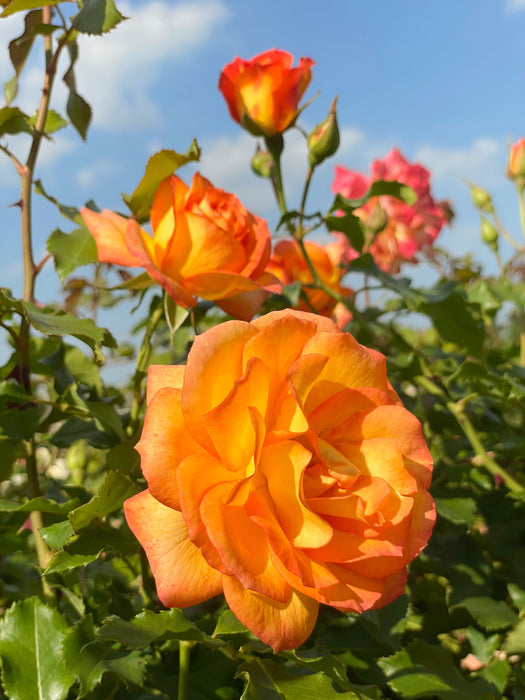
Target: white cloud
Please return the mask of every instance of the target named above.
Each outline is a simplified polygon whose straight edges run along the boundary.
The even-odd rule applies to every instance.
[[[454,182],[463,179],[472,180],[479,183],[483,181],[484,185],[488,186],[501,179],[501,169],[499,161],[501,160],[503,150],[501,144],[491,138],[479,138],[467,149],[452,149],[440,148],[429,145],[421,147],[414,156],[414,160],[421,163],[431,171],[433,180]]]
[[[105,178],[108,175],[115,173],[119,168],[116,162],[107,159],[101,158],[91,164],[79,169],[76,174],[76,181],[82,188],[87,189],[92,188],[94,184]]]
[[[145,123],[158,123],[161,118],[156,104],[149,91],[160,76],[161,70],[177,59],[194,51],[206,43],[228,16],[228,11],[221,0],[186,0],[174,3],[163,0],[149,0],[133,7],[122,3],[118,5],[123,14],[130,17],[109,34],[102,37],[79,37],[78,85],[82,94],[92,106],[94,111],[94,124],[107,128],[133,128]]]
[[[268,215],[270,209],[275,209],[274,196],[269,182],[257,176],[251,171],[250,162],[256,148],[257,140],[245,132],[241,130],[235,137],[222,136],[207,142],[203,142],[203,154],[197,169],[217,187],[234,193],[250,211],[262,216]],[[307,172],[307,147],[303,136],[296,130],[291,130],[285,133],[285,148],[282,161],[285,190],[291,206],[297,197]],[[343,159],[354,153],[365,141],[365,135],[360,131],[352,127],[343,127],[341,131],[341,145],[338,155]]]
[[[251,171],[250,162],[256,146],[256,140],[244,131],[240,131],[235,137],[222,136],[210,141],[203,140],[202,157],[195,169],[211,181],[214,186],[236,195],[247,209],[258,215],[262,216],[273,201],[273,196],[268,182],[261,179]]]
[[[506,11],[509,13],[513,13],[521,10],[525,10],[525,0],[507,0],[506,5]]]

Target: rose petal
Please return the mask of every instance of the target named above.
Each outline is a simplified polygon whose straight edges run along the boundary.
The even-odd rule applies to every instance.
[[[223,580],[224,593],[228,604],[232,611],[241,622],[265,643],[272,647],[275,652],[285,649],[291,649],[300,646],[310,635],[317,619],[319,604],[313,599],[292,590],[288,602],[279,602],[246,589],[233,577],[225,576]]]
[[[125,242],[125,235],[128,219],[108,210],[98,213],[84,207],[79,211],[89,231],[95,239],[99,261],[130,267],[139,267],[142,265],[128,249]]]
[[[165,506],[154,499],[147,490],[125,501],[124,508],[127,521],[131,529],[145,550],[155,579],[158,594],[161,601],[166,607],[185,607],[198,604],[222,592],[222,575],[207,564],[200,551],[189,539],[187,529],[182,516],[179,512]]]

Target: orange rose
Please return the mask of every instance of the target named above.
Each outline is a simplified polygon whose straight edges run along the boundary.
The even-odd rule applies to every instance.
[[[310,58],[301,58],[298,67],[292,68],[293,57],[287,52],[275,49],[264,52],[248,61],[237,58],[223,69],[219,82],[219,89],[226,100],[231,117],[255,136],[271,136],[284,131],[292,124],[298,114],[298,104],[311,79],[311,67],[316,64]]]
[[[350,334],[342,332],[327,318],[304,312],[287,310],[268,314],[250,323],[233,321],[218,325],[196,338],[186,366],[151,366],[148,381],[148,406],[142,438],[138,445],[148,489],[124,502],[127,521],[148,555],[161,602],[168,607],[192,606],[223,592],[232,611],[244,625],[275,650],[297,647],[311,634],[321,602],[343,611],[361,611],[382,606],[404,592],[407,565],[427,543],[436,517],[429,491],[431,460],[419,421],[404,408],[386,376],[385,356],[360,345]]]
[[[276,276],[283,285],[288,285],[298,280],[304,285],[312,284],[313,278],[299,247],[295,240],[281,240],[276,244],[266,270]],[[304,244],[308,255],[321,280],[341,296],[347,297],[354,292],[350,289],[339,285],[343,271],[339,264],[341,260],[339,253],[340,248],[331,243],[324,247],[314,242],[308,241]],[[351,314],[344,305],[338,302],[321,289],[303,288],[308,302],[301,300],[297,308],[306,311],[314,311],[324,316],[331,317],[341,329],[351,318]]]
[[[193,178],[191,189],[174,174],[161,183],[154,197],[151,213],[153,237],[143,230],[134,219],[127,219],[107,210],[98,214],[86,208],[81,209],[81,215],[96,241],[100,261],[135,267],[144,267],[151,277],[163,287],[176,303],[184,307],[195,307],[197,297],[213,301],[228,313],[244,320],[250,320],[257,311],[267,295],[267,291],[279,291],[277,280],[265,272],[271,249],[270,234],[265,221],[247,211],[236,196],[213,187],[210,182],[197,173]]]
[[[510,151],[507,170],[508,176],[513,179],[517,177],[525,177],[525,138],[520,138],[516,143],[511,146]]]

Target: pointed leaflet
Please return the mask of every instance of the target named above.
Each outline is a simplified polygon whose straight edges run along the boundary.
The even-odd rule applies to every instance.
[[[78,57],[78,47],[76,43],[74,44],[68,44],[68,49],[70,57],[70,65],[67,71],[63,76],[63,80],[69,90],[69,96],[67,102],[67,113],[73,125],[83,140],[86,140],[87,132],[92,116],[92,110],[90,106],[76,91],[76,82],[74,72],[74,65]]]
[[[142,179],[132,195],[122,195],[123,199],[139,222],[145,221],[148,217],[155,192],[162,181],[180,167],[191,161],[199,161],[201,150],[195,139],[185,154],[180,154],[172,150],[163,150],[151,156],[147,163],[144,175]]]
[[[149,646],[153,641],[161,639],[180,639],[190,641],[206,642],[208,646],[222,646],[223,642],[219,640],[214,640],[205,633],[200,631],[193,623],[186,618],[181,610],[175,608],[170,610],[164,610],[157,613],[147,610],[142,612],[129,621],[124,620],[113,614],[104,620],[101,628],[97,633],[98,637],[119,642],[125,647],[137,649]]]
[[[94,625],[91,615],[88,615],[68,631],[64,647],[64,658],[68,667],[75,675],[80,685],[79,692],[75,697],[82,698],[93,690],[99,683],[106,672],[110,672],[114,675],[140,686],[144,680],[145,666],[138,652],[124,653],[112,649],[108,642],[100,642],[96,639]]]
[[[84,228],[74,229],[70,234],[63,233],[60,229],[56,229],[49,237],[47,243],[47,249],[53,255],[56,272],[62,282],[78,267],[84,265],[98,262],[96,243],[92,235]]]
[[[49,608],[34,597],[20,603],[16,603],[5,613],[0,621],[0,654],[3,670],[3,684],[8,697],[12,700],[63,700],[75,679],[66,668],[63,659],[63,644],[68,623],[58,612]]]
[[[82,8],[78,14],[74,17],[72,24],[77,31],[82,33],[99,35],[108,32],[119,24],[122,20],[126,19],[118,10],[115,5],[114,0],[84,0]]]

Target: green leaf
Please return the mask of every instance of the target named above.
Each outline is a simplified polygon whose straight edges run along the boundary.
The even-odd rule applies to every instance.
[[[11,61],[15,71],[14,81],[17,87],[17,79],[23,68],[31,50],[36,35],[35,28],[42,23],[42,12],[40,8],[27,13],[24,18],[24,31],[20,36],[12,40],[9,44],[9,52]],[[16,86],[15,97],[17,91]],[[8,104],[11,101],[7,100]]]
[[[172,298],[166,293],[164,295],[164,311],[166,320],[172,338],[178,329],[188,317],[190,313],[190,310],[182,307],[174,302]]]
[[[63,205],[55,198],[47,193],[44,188],[41,180],[36,180],[34,184],[35,192],[36,193],[42,196],[55,205],[64,217],[80,226],[85,226],[79,210],[76,207]]]
[[[96,495],[87,503],[70,512],[68,515],[69,520],[76,532],[86,527],[96,518],[102,518],[121,507],[123,502],[128,498],[137,493],[137,489],[128,477],[118,472],[109,472],[100,487]]]
[[[368,193],[369,197],[382,196],[386,195],[394,197],[402,201],[408,205],[412,205],[416,203],[418,198],[413,188],[405,184],[395,181],[378,180],[373,182]]]
[[[513,626],[517,621],[518,617],[504,601],[497,601],[486,596],[472,596],[452,606],[451,609],[462,608],[468,611],[471,616],[481,627],[489,632],[504,629]]]
[[[77,506],[79,500],[73,499],[64,503],[60,503],[40,496],[22,503],[18,503],[12,500],[0,499],[0,512],[4,511],[11,512],[9,511],[25,512],[38,511],[46,513],[61,514],[67,513]]]
[[[110,290],[121,290],[119,289],[136,290],[140,291],[146,289],[147,289],[155,284],[155,282],[147,272],[143,272],[136,276],[131,278],[120,284],[110,288]]]
[[[93,418],[101,425],[104,430],[108,430],[112,432],[123,442],[126,440],[126,435],[123,428],[122,420],[112,405],[98,401],[88,401],[86,404]]]
[[[82,8],[78,14],[74,17],[72,24],[77,31],[82,33],[99,35],[108,32],[119,24],[122,20],[126,19],[118,10],[115,5],[114,0],[84,0]]]
[[[331,698],[335,700],[358,700],[358,695],[352,691],[338,692],[334,687],[329,677],[320,672],[303,675],[295,675],[286,669],[284,665],[270,659],[258,658],[239,666],[239,674],[245,678],[246,686],[241,700],[278,700],[282,698],[289,700],[327,700]]]
[[[68,520],[64,520],[41,529],[40,534],[48,546],[53,549],[61,549],[67,541],[76,533]]]
[[[484,693],[489,693],[496,688],[480,678],[473,681],[468,681],[461,675],[448,651],[441,647],[432,645],[421,640],[408,645],[407,649],[397,652],[393,656],[380,658],[378,663],[388,679],[388,684],[393,690],[404,698],[440,698],[440,700],[472,700],[472,698],[482,698]]]
[[[149,158],[143,177],[132,195],[122,195],[123,200],[140,223],[148,219],[154,195],[161,182],[179,168],[187,163],[200,160],[201,151],[195,139],[185,154],[180,154],[172,150],[162,150]]]
[[[62,700],[68,695],[69,690],[75,679],[65,666],[63,658],[63,648],[67,624],[64,618],[56,611],[49,608],[34,597],[20,603],[16,603],[5,613],[0,621],[0,655],[2,662],[4,687],[10,700]]]
[[[101,628],[97,633],[98,637],[120,642],[124,647],[138,649],[144,647],[159,639],[175,639],[202,642],[206,641],[208,645],[217,646],[222,646],[223,642],[219,640],[214,640],[199,629],[185,617],[182,611],[176,608],[168,611],[162,611],[155,613],[149,610],[143,611],[128,622],[114,615],[105,619]]]
[[[116,347],[116,342],[107,329],[100,328],[90,319],[81,319],[61,311],[57,312],[47,307],[41,308],[30,302],[17,301],[15,307],[18,311],[22,307],[23,314],[35,329],[47,335],[72,335],[87,344],[94,352],[96,361],[102,364],[105,360],[101,350],[101,346]]]
[[[144,682],[145,664],[139,652],[134,652],[123,654],[112,649],[109,644],[100,642],[96,639],[94,625],[91,615],[84,618],[67,632],[64,648],[64,659],[70,672],[74,674],[80,686],[80,694],[74,697],[82,698],[93,690],[99,683],[105,673],[110,672],[139,686]]]
[[[440,516],[456,524],[464,524],[471,526],[481,519],[475,499],[468,497],[457,497],[455,498],[436,498],[435,501],[437,511]]]
[[[68,48],[70,59],[70,66],[62,78],[69,90],[69,94],[66,109],[67,113],[72,124],[83,140],[86,140],[87,132],[92,116],[92,110],[89,104],[76,92],[76,81],[74,71],[74,66],[78,57],[78,45],[69,43]]]
[[[45,575],[56,573],[60,573],[66,571],[86,565],[97,559],[104,548],[101,548],[98,552],[91,554],[80,554],[76,553],[72,554],[62,550],[56,552],[49,562],[44,572]]]
[[[48,239],[47,244],[47,250],[53,255],[56,272],[62,282],[66,279],[68,275],[80,266],[98,262],[97,247],[93,237],[86,228],[75,229],[75,230],[68,234],[64,233],[58,229],[53,232]]]
[[[231,611],[228,607],[220,615],[213,633],[214,636],[237,634],[247,634],[248,630]]]
[[[4,134],[8,134],[27,133],[32,134],[32,129],[29,124],[29,120],[26,114],[22,112],[19,108],[6,106],[0,109],[0,136]]]
[[[11,475],[13,465],[18,458],[25,457],[25,452],[23,444],[19,440],[6,438],[8,439],[0,439],[0,481],[8,479]]]
[[[525,619],[521,619],[513,630],[510,631],[506,640],[503,646],[503,648],[507,653],[512,654],[516,653],[521,654],[525,653]]]
[[[470,352],[477,353],[481,350],[485,336],[484,327],[478,305],[468,303],[464,289],[453,281],[441,280],[432,290],[425,295],[425,302],[421,304],[420,310],[429,315],[432,319],[435,327],[443,339],[456,343]]]
[[[370,188],[361,198],[350,200],[339,194],[336,195],[333,203],[330,209],[330,213],[337,210],[341,210],[345,212],[351,212],[367,203],[371,198],[379,196],[391,196],[404,202],[409,205],[414,204],[417,200],[417,196],[414,190],[410,186],[394,181],[377,180],[371,184]]]
[[[18,12],[40,8],[44,6],[53,6],[68,1],[66,0],[11,0],[0,16],[0,18],[9,16]]]
[[[53,110],[49,110],[46,116],[46,121],[43,130],[45,134],[49,134],[54,133],[59,130],[67,126],[68,122],[57,112]],[[34,128],[36,124],[37,112],[28,119],[29,124]]]
[[[359,253],[361,253],[365,242],[365,234],[364,227],[360,219],[351,213],[346,213],[341,216],[327,216],[325,221],[329,231],[335,231],[344,233],[353,248]]]
[[[18,93],[18,79],[16,73],[13,77],[4,83],[4,95],[7,107],[11,104],[16,97]]]
[[[521,612],[525,609],[525,588],[521,587],[514,583],[509,583],[507,586],[508,591],[513,603],[517,609]],[[1,442],[0,447],[1,449]]]

